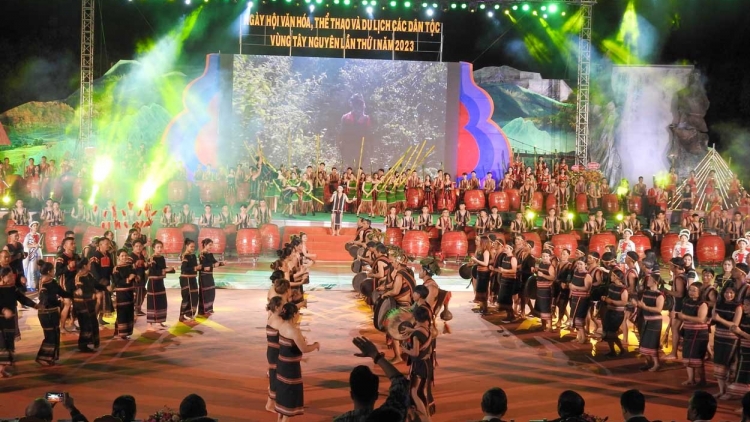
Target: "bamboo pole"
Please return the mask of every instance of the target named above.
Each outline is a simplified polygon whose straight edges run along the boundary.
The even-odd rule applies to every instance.
[[[362,137],[360,152],[359,157],[359,162],[357,168],[357,184],[359,184],[359,180],[361,175],[361,166],[363,151],[365,139],[366,138]]]

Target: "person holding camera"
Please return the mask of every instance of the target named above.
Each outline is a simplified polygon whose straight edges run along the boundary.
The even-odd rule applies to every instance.
[[[66,392],[62,392],[58,393],[48,392],[44,398],[37,398],[28,405],[25,411],[25,416],[18,421],[31,420],[41,420],[51,422],[54,420],[53,413],[54,406],[58,403],[62,403],[64,407],[70,414],[71,422],[88,422],[87,418],[75,407],[73,398]]]

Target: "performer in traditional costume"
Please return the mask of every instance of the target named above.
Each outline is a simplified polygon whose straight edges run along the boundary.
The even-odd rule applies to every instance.
[[[73,299],[73,292],[65,291],[57,282],[54,278],[54,265],[41,259],[37,263],[41,276],[40,282],[38,312],[38,317],[40,324],[43,329],[44,337],[36,358],[36,362],[43,366],[54,366],[59,359],[60,339],[60,311],[61,307],[60,298]]]
[[[258,204],[258,206],[253,212],[253,219],[254,217],[256,227],[260,227],[266,224],[270,224],[272,220],[272,215],[271,208],[267,204],[265,199],[261,199]]]
[[[325,204],[325,192],[327,180],[327,176],[325,168],[325,163],[322,162],[318,164],[318,168],[316,172],[314,177],[313,196],[318,200],[314,205],[314,211],[322,211]]]
[[[624,284],[625,276],[619,268],[615,268],[610,271],[610,282],[606,295],[600,298],[602,302],[606,303],[606,311],[603,318],[602,325],[602,340],[606,342],[609,346],[610,351],[606,356],[611,357],[615,357],[628,351],[618,337],[618,331],[622,325],[625,318],[625,307],[629,302],[629,294],[627,286]],[[619,348],[619,353],[615,349],[615,344]],[[627,337],[627,330],[623,335]]]
[[[404,232],[417,229],[417,225],[412,215],[412,211],[408,209],[404,211],[404,216],[401,220],[401,226],[402,232]]]
[[[126,249],[122,249],[117,252],[117,264],[112,273],[112,279],[116,296],[117,319],[116,320],[114,337],[127,340],[132,336],[135,321],[134,302],[134,292],[137,275],[131,259]]]
[[[100,325],[107,325],[103,318],[105,315],[110,316],[114,311],[110,293],[110,284],[114,266],[111,257],[109,239],[103,237],[96,240],[96,249],[87,256],[83,255],[90,261],[91,272],[97,281],[95,295],[97,302],[97,320]]]
[[[73,302],[74,308],[80,329],[78,344],[79,352],[90,353],[95,351],[88,346],[93,345],[94,349],[98,348],[100,344],[99,333],[99,327],[96,315],[96,301],[95,296],[97,281],[94,276],[90,273],[90,264],[86,258],[82,258],[77,265],[77,273],[74,280],[74,288],[75,294]]]
[[[722,293],[722,300],[719,301],[713,311],[712,320],[715,324],[715,329],[713,347],[714,377],[716,378],[719,390],[716,394],[720,399],[728,399],[732,397],[727,394],[727,381],[731,364],[738,346],[738,339],[736,335],[729,330],[733,326],[737,326],[741,323],[742,315],[742,307],[735,301],[736,295],[736,290],[733,284],[725,288]]]
[[[172,228],[180,226],[179,216],[172,212],[172,208],[170,204],[166,204],[163,209],[163,212],[160,218],[160,222],[163,227]]]
[[[213,306],[215,298],[215,284],[213,274],[214,266],[223,266],[224,262],[217,261],[212,252],[213,244],[213,239],[206,238],[201,241],[200,267],[199,300],[198,315],[209,317],[214,313]]]
[[[201,267],[195,254],[195,242],[190,239],[185,239],[182,254],[181,272],[179,277],[182,299],[180,309],[180,315],[179,320],[180,322],[192,319],[196,316],[198,304],[198,295],[197,272]]]
[[[433,226],[433,222],[432,217],[427,206],[422,206],[422,213],[419,215],[417,223],[419,230],[427,230]]]
[[[212,207],[209,203],[204,206],[204,214],[202,214],[199,220],[199,226],[209,228],[219,228],[220,224],[220,220],[217,216],[212,213]]]
[[[385,218],[384,223],[386,228],[400,228],[400,219],[397,213],[396,207],[390,207],[388,215]]]
[[[430,422],[430,416],[434,413],[434,403],[431,403],[431,382],[433,378],[434,365],[433,356],[433,332],[431,315],[426,307],[417,307],[414,312],[414,316],[416,323],[408,341],[409,346],[404,348],[404,352],[408,357],[411,400],[416,409],[417,416],[421,421]]]
[[[669,360],[676,359],[681,336],[680,331],[682,326],[682,322],[676,315],[682,312],[684,299],[687,295],[688,285],[685,275],[685,264],[683,258],[679,257],[674,257],[670,262],[670,271],[673,275],[673,279],[671,283],[672,289],[665,292],[673,297],[674,304],[670,314],[672,333],[672,350],[670,354],[664,357]]]
[[[546,332],[552,332],[552,308],[553,302],[552,285],[557,276],[556,269],[552,264],[551,258],[554,254],[552,250],[546,249],[542,253],[541,258],[541,262],[537,267],[536,272],[537,294],[535,305],[535,310],[539,313],[543,330]]]
[[[73,292],[76,290],[75,281],[77,270],[76,266],[80,258],[75,252],[76,245],[74,237],[66,237],[62,244],[63,250],[57,255],[55,263],[55,277],[57,277],[60,284],[67,292]],[[60,326],[61,330],[68,331],[65,326],[69,316],[71,316],[71,326],[75,328],[71,312],[73,299],[63,298],[63,307],[61,313]]]
[[[358,207],[357,212],[358,217],[361,212],[366,212],[369,217],[373,217],[373,193],[374,189],[371,175],[367,175],[365,181],[362,185],[361,190],[361,197],[362,199]]]
[[[692,386],[696,385],[696,371],[700,383],[706,383],[704,360],[707,351],[709,335],[708,330],[708,307],[706,303],[701,300],[700,293],[701,283],[697,282],[689,286],[688,291],[688,298],[684,301],[682,311],[677,314],[677,318],[683,322],[682,328],[684,332],[682,353],[683,361],[687,371],[687,380],[681,384],[687,386]]]
[[[4,379],[11,376],[9,369],[16,364],[15,352],[17,309],[17,302],[29,307],[36,308],[37,304],[33,301],[25,296],[16,286],[15,274],[10,267],[5,267],[0,270],[0,374]]]
[[[142,310],[142,306],[145,299],[147,278],[146,274],[148,258],[144,249],[144,245],[139,235],[137,240],[132,243],[133,248],[130,256],[136,277],[133,285],[134,291],[134,305],[136,316],[144,316],[145,314]]]
[[[163,243],[157,239],[152,242],[153,254],[148,264],[148,280],[146,288],[147,293],[146,300],[147,308],[146,317],[149,330],[153,330],[153,324],[159,324],[161,328],[166,328],[165,322],[167,315],[167,297],[164,284],[164,280],[167,273],[175,273],[175,268],[171,266],[167,266],[165,258],[162,254],[163,248]]]
[[[471,262],[477,266],[476,292],[474,302],[479,303],[479,312],[483,315],[487,314],[487,305],[489,292],[490,272],[490,239],[486,236],[481,236],[477,250],[476,255],[471,257]]]
[[[23,200],[18,199],[15,204],[15,208],[11,209],[9,217],[9,220],[14,222],[17,226],[25,226],[29,224],[30,219],[28,210],[24,206]]]
[[[462,201],[459,205],[459,209],[455,212],[454,217],[455,224],[454,225],[455,228],[462,231],[470,224],[471,220],[471,213],[467,211],[465,205]]]
[[[346,204],[349,204],[355,201],[355,199],[349,199],[344,190],[344,186],[340,185],[336,188],[335,193],[331,195],[329,202],[332,204],[331,213],[332,211],[331,218],[332,236],[340,236],[341,223]]]
[[[546,238],[550,239],[561,232],[561,223],[560,219],[557,215],[557,211],[554,207],[548,210],[548,216],[544,219],[542,227],[546,234]]]
[[[25,254],[25,258],[23,258],[23,273],[26,277],[26,288],[28,292],[32,292],[36,291],[39,277],[38,272],[37,261],[42,258],[41,246],[42,236],[38,231],[39,227],[39,223],[33,220],[29,225],[30,231],[25,236],[22,243]]]
[[[280,346],[279,343],[279,329],[283,322],[280,315],[283,309],[284,302],[281,296],[275,296],[270,298],[266,308],[268,315],[266,329],[267,345],[268,379],[269,377],[268,399],[265,407],[267,411],[275,413],[276,389],[277,380],[276,377],[276,371],[279,355]]]
[[[588,314],[590,297],[590,291],[592,283],[592,278],[587,269],[585,261],[576,261],[573,273],[569,287],[571,291],[571,298],[570,302],[571,312],[571,317],[573,320],[573,328],[577,329],[577,341],[583,345],[586,341],[585,321]]]
[[[655,372],[660,368],[659,356],[661,345],[662,317],[661,313],[664,306],[664,297],[658,289],[658,273],[653,273],[646,276],[644,283],[646,288],[640,301],[635,297],[630,298],[633,305],[640,309],[643,314],[642,324],[639,330],[640,336],[639,353],[646,358],[646,365],[640,369]]]
[[[435,227],[440,231],[441,236],[447,232],[453,230],[453,227],[449,212],[447,209],[443,209]]]
[[[279,338],[279,352],[276,370],[276,400],[274,408],[279,415],[279,422],[286,422],[292,417],[304,414],[304,392],[301,367],[302,354],[320,350],[320,346],[318,342],[311,344],[307,343],[295,319],[299,309],[292,303],[286,303],[279,315],[283,321],[278,330]]]

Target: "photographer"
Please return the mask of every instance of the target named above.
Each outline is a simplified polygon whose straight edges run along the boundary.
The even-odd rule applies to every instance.
[[[72,422],[88,422],[85,416],[75,407],[73,398],[67,393],[47,393],[46,398],[37,398],[26,408],[25,417],[20,419],[22,421],[26,418],[34,418],[40,420],[53,422],[53,408],[58,402],[62,403],[66,410],[70,411],[70,417]]]

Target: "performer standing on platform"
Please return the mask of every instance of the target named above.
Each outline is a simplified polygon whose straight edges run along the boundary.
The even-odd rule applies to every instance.
[[[664,211],[659,210],[656,217],[651,223],[650,228],[653,234],[653,238],[654,242],[653,249],[657,251],[661,249],[661,243],[665,235],[668,234],[670,229],[669,224],[665,220],[665,215]]]
[[[331,195],[329,202],[332,203],[331,226],[333,236],[340,236],[341,223],[346,204],[350,204],[356,200],[354,198],[350,199],[348,197],[344,192],[344,185],[339,185],[336,189],[335,193]]]
[[[214,266],[223,266],[224,262],[217,261],[212,252],[213,242],[210,238],[206,238],[201,241],[200,268],[199,299],[198,315],[209,317],[214,313],[213,306],[215,298],[215,284],[213,274]]]
[[[179,321],[181,322],[192,319],[196,316],[198,304],[198,298],[197,271],[201,269],[195,254],[195,242],[190,239],[185,239],[182,254],[181,273],[179,278],[182,298],[181,304]]]
[[[60,298],[73,299],[73,292],[65,291],[57,282],[53,277],[54,273],[54,266],[50,263],[42,260],[38,260],[37,265],[41,274],[39,294],[38,317],[41,327],[43,328],[44,338],[36,358],[36,362],[43,366],[54,366],[59,358],[60,340],[60,311],[61,307]]]
[[[112,276],[116,298],[117,317],[115,325],[115,331],[114,336],[127,341],[132,336],[135,321],[134,302],[134,290],[137,279],[137,275],[131,259],[126,249],[120,249],[117,253],[117,265],[114,269]]]
[[[292,417],[304,414],[304,390],[301,369],[302,354],[320,350],[320,344],[316,342],[308,345],[295,319],[299,309],[292,303],[286,303],[279,315],[283,321],[278,330],[279,338],[279,353],[276,370],[276,397],[275,410],[279,415],[278,422],[287,422]]]
[[[163,244],[160,240],[156,239],[152,242],[153,254],[148,264],[148,282],[146,287],[147,293],[146,301],[147,307],[146,316],[149,330],[153,330],[153,324],[159,324],[161,328],[166,328],[165,322],[167,315],[167,299],[164,282],[167,273],[175,273],[175,267],[167,267],[165,258],[162,254],[163,248]]]

